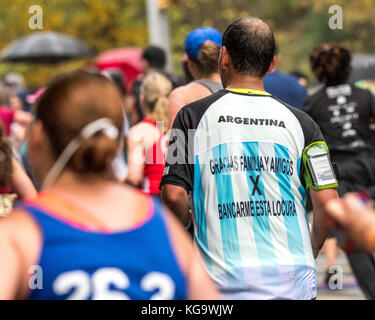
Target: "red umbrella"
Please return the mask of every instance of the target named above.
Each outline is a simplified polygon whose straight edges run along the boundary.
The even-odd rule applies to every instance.
[[[101,54],[95,59],[94,64],[98,69],[103,70],[110,68],[119,68],[124,72],[127,89],[130,89],[131,84],[134,79],[141,73],[141,65],[142,49],[134,48],[119,48],[107,51]]]

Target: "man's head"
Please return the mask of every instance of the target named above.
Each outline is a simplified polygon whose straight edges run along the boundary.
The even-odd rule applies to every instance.
[[[228,26],[223,35],[222,49],[219,61],[219,67],[224,87],[233,76],[247,76],[261,79],[273,69],[273,65],[275,61],[275,49],[276,45],[273,33],[266,23],[257,18],[250,17],[246,17],[237,20]]]
[[[154,46],[148,46],[148,47],[144,49],[142,56],[142,71],[146,74],[152,71],[153,69],[162,70],[164,69],[166,62],[166,56],[165,52],[162,48]]]
[[[190,71],[195,79],[207,77],[214,73],[218,73],[218,68],[217,63],[220,52],[220,49],[222,41],[222,36],[220,32],[213,28],[209,27],[201,27],[190,32],[186,38],[185,43],[185,50],[187,58],[187,63]]]

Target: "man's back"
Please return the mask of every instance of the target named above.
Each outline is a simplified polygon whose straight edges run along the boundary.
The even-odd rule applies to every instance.
[[[318,123],[329,147],[332,152],[334,150],[348,152],[369,148],[373,149],[375,146],[375,139],[374,134],[370,129],[371,118],[375,113],[375,100],[370,91],[358,88],[348,83],[346,83],[336,86],[323,87],[317,92],[305,101],[304,110],[307,113]]]
[[[189,210],[189,192],[195,227],[195,237],[211,277],[215,280],[224,299],[314,299],[316,294],[315,259],[330,230],[325,204],[330,200],[337,198],[337,182],[330,162],[328,149],[318,126],[307,114],[272,97],[264,91],[263,77],[275,68],[275,41],[272,31],[261,19],[250,17],[244,17],[236,20],[228,26],[222,37],[222,48],[219,60],[219,67],[222,84],[227,89],[182,108],[176,117],[171,135],[164,174],[161,185],[163,199],[185,226],[189,224],[191,217]],[[304,204],[306,188],[309,192],[314,208],[314,216],[310,236]]]
[[[315,280],[315,268],[304,202],[306,192],[301,179],[301,163],[302,153],[306,146],[315,141],[323,139],[315,123],[304,113],[280,102],[261,91],[242,90],[236,91],[223,90],[215,94],[187,106],[178,114],[174,128],[182,130],[185,128],[196,129],[192,147],[195,161],[191,166],[191,176],[185,178],[190,181],[193,192],[193,219],[196,231],[195,236],[208,270],[225,297],[226,292],[231,298],[258,299],[285,298],[310,299],[316,295]],[[176,174],[174,167],[168,167],[168,159],[165,180],[168,184],[168,174]]]

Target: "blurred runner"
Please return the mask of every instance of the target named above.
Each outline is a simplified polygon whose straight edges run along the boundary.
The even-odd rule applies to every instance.
[[[314,299],[316,295],[316,258],[330,229],[324,205],[327,201],[337,197],[337,183],[329,158],[328,150],[318,126],[307,114],[280,101],[263,90],[263,77],[274,68],[275,39],[272,32],[262,20],[255,18],[242,18],[229,25],[223,36],[223,44],[219,61],[221,79],[226,89],[191,104],[181,109],[173,125],[164,174],[161,184],[163,199],[186,226],[190,220],[188,193],[192,193],[195,239],[211,276],[218,286],[223,297],[229,299]],[[305,205],[306,189],[310,193],[314,206],[314,218],[311,233],[307,222]]]
[[[370,119],[375,113],[375,99],[369,90],[360,89],[348,82],[350,71],[350,66],[351,56],[348,50],[337,44],[333,43],[319,45],[315,48],[310,57],[311,68],[318,81],[324,84],[324,87],[306,100],[304,109],[319,125],[330,149],[332,160],[338,162],[354,156],[359,153],[374,152],[375,148],[375,135],[370,129]]]
[[[136,80],[132,83],[132,97],[134,100],[135,109],[138,111],[138,120],[131,124],[135,124],[142,120],[145,116],[145,110],[143,110],[140,100],[141,88],[142,82],[145,76],[152,73],[156,72],[160,73],[166,77],[170,80],[174,89],[179,86],[183,83],[181,79],[175,75],[165,71],[167,59],[165,51],[161,48],[156,46],[149,46],[144,49],[142,56],[141,62],[142,70],[142,74],[138,76]]]
[[[145,77],[142,84],[140,92],[140,98],[142,106],[146,114],[146,118],[136,125],[131,128],[129,135],[129,154],[128,173],[126,181],[135,186],[141,188],[146,192],[155,195],[160,193],[159,186],[163,174],[165,159],[166,143],[165,134],[169,127],[167,115],[168,97],[172,89],[172,85],[170,81],[160,73],[152,73]]]
[[[129,133],[129,119],[126,113],[125,109],[127,96],[126,87],[124,79],[124,74],[122,70],[118,68],[109,68],[100,72],[112,81],[113,81],[116,86],[121,94],[124,102],[123,113],[123,127],[122,134],[123,138],[121,143],[123,144],[119,148],[118,153],[112,163],[113,167],[114,175],[118,181],[124,182],[126,178],[128,169],[127,167],[128,151],[127,141]]]
[[[370,120],[375,114],[375,99],[369,90],[360,89],[348,82],[350,71],[351,54],[346,48],[334,43],[327,43],[316,46],[310,57],[311,68],[318,81],[325,85],[305,101],[304,109],[319,125],[331,152],[331,160],[338,163],[340,174],[340,185],[338,190],[340,197],[349,192],[360,191],[375,184],[375,135],[370,129]],[[345,250],[354,274],[360,287],[368,298],[375,299],[375,261],[373,257],[358,249],[345,247],[345,240],[341,231],[336,227],[328,238],[336,238],[340,247]],[[329,240],[327,249],[329,258],[334,255],[333,240]],[[326,280],[329,281],[329,273]],[[335,263],[332,259],[330,263]]]
[[[213,28],[207,27],[203,27],[194,30],[187,35],[185,42],[185,49],[188,69],[195,80],[184,86],[179,87],[173,90],[170,96],[168,109],[169,115],[169,123],[171,127],[177,114],[182,107],[190,103],[205,97],[223,88],[218,71],[218,59],[220,52],[222,37],[219,31]]]
[[[304,101],[307,96],[307,92],[304,86],[301,85],[298,79],[294,76],[277,71],[277,65],[281,56],[275,53],[276,64],[274,69],[271,73],[267,74],[264,78],[264,86],[265,90],[274,96],[286,103],[298,109],[302,109]]]
[[[303,73],[297,70],[291,72],[288,74],[297,78],[300,85],[306,89],[307,89],[309,85],[308,81],[308,77]]]
[[[113,180],[111,173],[111,163],[120,144],[119,135],[122,125],[122,99],[112,82],[102,75],[79,71],[57,77],[48,87],[36,105],[36,120],[33,124],[29,144],[29,154],[32,166],[39,180],[43,181],[44,191],[36,197],[22,203],[20,207],[0,222],[0,260],[7,262],[0,264],[0,299],[187,299],[209,299],[218,297],[187,236],[180,226],[156,200]],[[30,269],[36,272],[30,280]]]
[[[359,194],[348,194],[340,200],[331,201],[327,203],[327,210],[331,215],[347,232],[352,240],[360,247],[371,253],[375,253],[375,211],[372,203],[367,203],[363,201],[363,195]]]

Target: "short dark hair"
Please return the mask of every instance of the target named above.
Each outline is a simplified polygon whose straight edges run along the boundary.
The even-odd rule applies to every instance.
[[[162,48],[155,46],[149,46],[144,49],[142,56],[142,58],[146,60],[150,65],[153,68],[159,69],[163,69],[165,65],[166,61],[166,56],[165,52]]]
[[[346,82],[350,76],[351,68],[350,61],[351,63],[351,56],[350,51],[336,43],[324,43],[317,46],[313,51],[310,56],[310,65],[313,72],[316,78],[321,82],[327,86],[332,86],[341,84]]]
[[[234,68],[237,73],[261,78],[266,74],[273,59],[275,54],[275,49],[276,45],[273,33],[263,21],[257,18],[249,17],[240,18],[229,25],[223,35],[223,48],[225,45],[233,64]]]
[[[297,70],[289,72],[289,74],[297,78],[302,78],[307,79],[307,76],[303,73]]]

